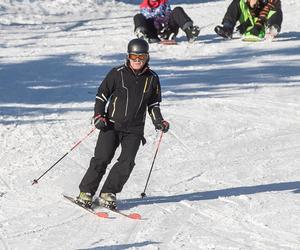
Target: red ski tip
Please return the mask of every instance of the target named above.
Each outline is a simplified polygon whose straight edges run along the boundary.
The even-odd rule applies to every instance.
[[[99,217],[104,218],[108,218],[108,213],[104,212],[96,212],[96,215]]]
[[[137,213],[131,213],[133,214],[129,214],[128,217],[130,217],[132,219],[140,220],[141,219],[141,215]]]

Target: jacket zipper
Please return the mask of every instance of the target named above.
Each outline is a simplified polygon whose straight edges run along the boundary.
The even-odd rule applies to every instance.
[[[129,88],[125,87],[123,75],[122,71],[121,71],[122,85],[122,87],[126,89],[126,101],[125,114],[125,118],[127,116],[128,102],[128,89]]]
[[[141,107],[144,96],[145,91],[146,92],[148,85],[148,76],[146,79],[144,88],[140,103],[135,115],[135,117],[136,117],[140,108]],[[152,78],[151,79],[152,81]]]
[[[115,112],[116,106],[117,97],[116,97],[113,103],[113,107],[112,116],[113,117]]]

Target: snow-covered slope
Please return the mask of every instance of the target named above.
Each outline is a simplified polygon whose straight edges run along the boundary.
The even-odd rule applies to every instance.
[[[127,42],[134,37],[132,16],[138,11],[138,1],[103,1],[57,0],[31,1],[1,0],[0,5],[0,182],[0,249],[263,249],[300,249],[300,170],[300,30],[299,17],[300,2],[295,0],[283,0],[284,20],[281,36],[272,43],[243,43],[239,40],[223,41],[214,34],[213,27],[220,23],[230,0],[172,1],[182,7],[202,29],[199,39],[194,45],[186,43],[182,32],[178,33],[179,44],[175,46],[151,45],[151,68],[160,74],[163,91],[162,112],[171,125],[170,132],[164,135],[147,191],[148,198],[142,200],[139,195],[143,190],[159,136],[148,119],[145,131],[146,145],[140,148],[133,173],[119,197],[120,207],[130,212],[139,212],[145,220],[135,221],[111,214],[115,219],[98,219],[62,199],[62,193],[77,195],[79,183],[92,156],[98,132],[94,133],[57,165],[36,185],[32,186],[31,181],[39,176],[92,129],[90,122],[97,87],[110,68],[124,62]]]

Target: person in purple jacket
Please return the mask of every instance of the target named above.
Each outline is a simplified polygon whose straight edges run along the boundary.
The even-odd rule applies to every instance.
[[[188,41],[192,42],[196,40],[199,34],[200,30],[198,26],[194,26],[192,20],[185,12],[182,7],[176,7],[172,10],[168,0],[143,0],[140,5],[140,12],[134,16],[134,31],[137,37],[145,40],[151,43],[156,43],[162,40],[174,40],[180,28],[185,32]]]

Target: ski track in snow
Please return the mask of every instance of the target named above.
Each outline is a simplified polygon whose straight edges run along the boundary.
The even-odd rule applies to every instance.
[[[164,135],[150,180],[145,199],[136,198],[144,186],[154,154],[159,136],[148,119],[145,128],[146,145],[140,148],[132,175],[119,197],[121,206],[129,212],[139,212],[144,220],[137,221],[111,214],[114,219],[99,219],[64,201],[60,194],[77,195],[79,183],[88,166],[99,132],[94,133],[64,159],[36,185],[31,186],[31,181],[41,174],[66,152],[91,129],[90,119],[93,111],[93,99],[98,85],[110,68],[124,62],[128,40],[134,37],[132,17],[138,10],[138,1],[40,1],[15,1],[3,0],[0,5],[0,136],[1,140],[0,161],[0,248],[7,249],[218,249],[300,250],[299,173],[300,127],[300,55],[299,1],[289,0],[282,2],[285,14],[282,34],[272,43],[241,43],[239,39],[224,41],[213,34],[213,26],[219,23],[230,1],[173,1],[185,9],[201,28],[200,39],[193,44],[187,44],[180,30],[178,46],[151,45],[151,67],[159,73],[163,91],[162,112],[171,125],[170,132]]]

